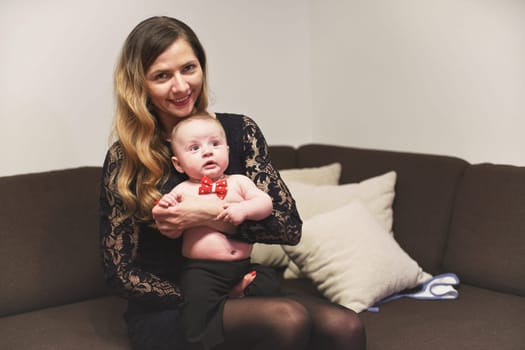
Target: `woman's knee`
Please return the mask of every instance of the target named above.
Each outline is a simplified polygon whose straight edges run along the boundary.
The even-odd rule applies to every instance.
[[[297,329],[297,332],[307,332],[311,329],[312,325],[312,321],[309,313],[307,309],[301,304],[293,300],[283,298],[278,302],[274,303],[272,306],[272,310],[269,310],[276,318],[279,325],[288,329]]]
[[[360,333],[364,331],[364,326],[360,318],[354,311],[344,308],[340,308],[339,312],[333,321],[337,324],[343,324],[346,326],[345,331],[352,333]]]
[[[297,302],[292,300],[283,298],[272,305],[272,310],[268,310],[272,313],[274,321],[273,328],[273,335],[280,339],[281,344],[289,344],[287,348],[301,349],[306,348],[307,344],[309,343],[312,329],[312,320],[308,311],[304,306]]]
[[[355,312],[347,309],[339,309],[338,311],[333,313],[320,324],[313,325],[318,329],[323,328],[319,331],[324,334],[323,338],[330,338],[337,344],[352,344],[351,349],[364,349],[366,345],[366,334],[363,322]]]
[[[346,316],[344,320],[345,324],[344,329],[341,331],[349,337],[350,337],[352,341],[364,344],[366,343],[366,334],[364,325],[362,321],[358,316],[358,315],[353,312],[349,312]]]

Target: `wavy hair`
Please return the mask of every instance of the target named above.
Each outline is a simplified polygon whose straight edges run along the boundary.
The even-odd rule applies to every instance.
[[[208,105],[206,59],[205,52],[198,38],[192,29],[184,23],[174,18],[155,16],[140,22],[130,33],[124,43],[115,69],[114,82],[116,108],[113,133],[120,143],[123,151],[122,165],[117,180],[117,191],[126,207],[127,215],[135,217],[143,221],[152,221],[151,210],[161,195],[160,188],[165,184],[170,173],[171,164],[169,151],[162,140],[162,127],[153,110],[149,105],[145,82],[146,73],[155,60],[178,38],[188,41],[202,68],[203,74],[202,89],[195,106],[196,112],[206,111]]]

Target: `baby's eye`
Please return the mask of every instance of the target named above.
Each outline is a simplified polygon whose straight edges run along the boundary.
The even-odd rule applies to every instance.
[[[198,152],[200,148],[198,145],[191,145],[189,148],[190,151],[193,152]]]

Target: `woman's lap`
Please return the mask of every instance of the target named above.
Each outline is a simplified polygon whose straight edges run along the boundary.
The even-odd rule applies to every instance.
[[[309,349],[366,349],[366,335],[363,323],[356,313],[338,304],[332,303],[325,299],[303,295],[288,295],[289,298],[298,302],[305,307],[312,318],[312,337]]]
[[[232,343],[241,338],[243,344],[257,344],[258,341],[265,342],[270,338],[280,339],[276,344],[268,343],[265,347],[275,349],[357,349],[366,349],[366,336],[362,322],[356,313],[344,307],[321,298],[302,295],[287,295],[279,298],[247,298],[229,301],[225,306],[224,315],[225,337],[226,341]],[[284,342],[288,342],[289,346],[282,346]]]
[[[365,336],[362,324],[358,316],[352,311],[319,298],[296,295],[289,295],[285,297],[250,297],[227,300],[224,310],[224,330],[226,342],[218,348],[228,349],[253,347],[264,344],[275,349],[320,349],[329,347],[333,349],[365,349]],[[162,350],[187,349],[182,333],[179,310],[148,311],[140,310],[140,312],[128,312],[126,316],[130,340],[134,349]]]

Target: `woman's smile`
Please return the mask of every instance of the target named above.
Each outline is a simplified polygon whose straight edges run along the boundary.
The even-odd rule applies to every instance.
[[[182,107],[189,103],[191,100],[191,94],[192,96],[191,92],[190,94],[182,98],[177,99],[173,99],[169,100],[168,101],[175,105],[177,107]]]

